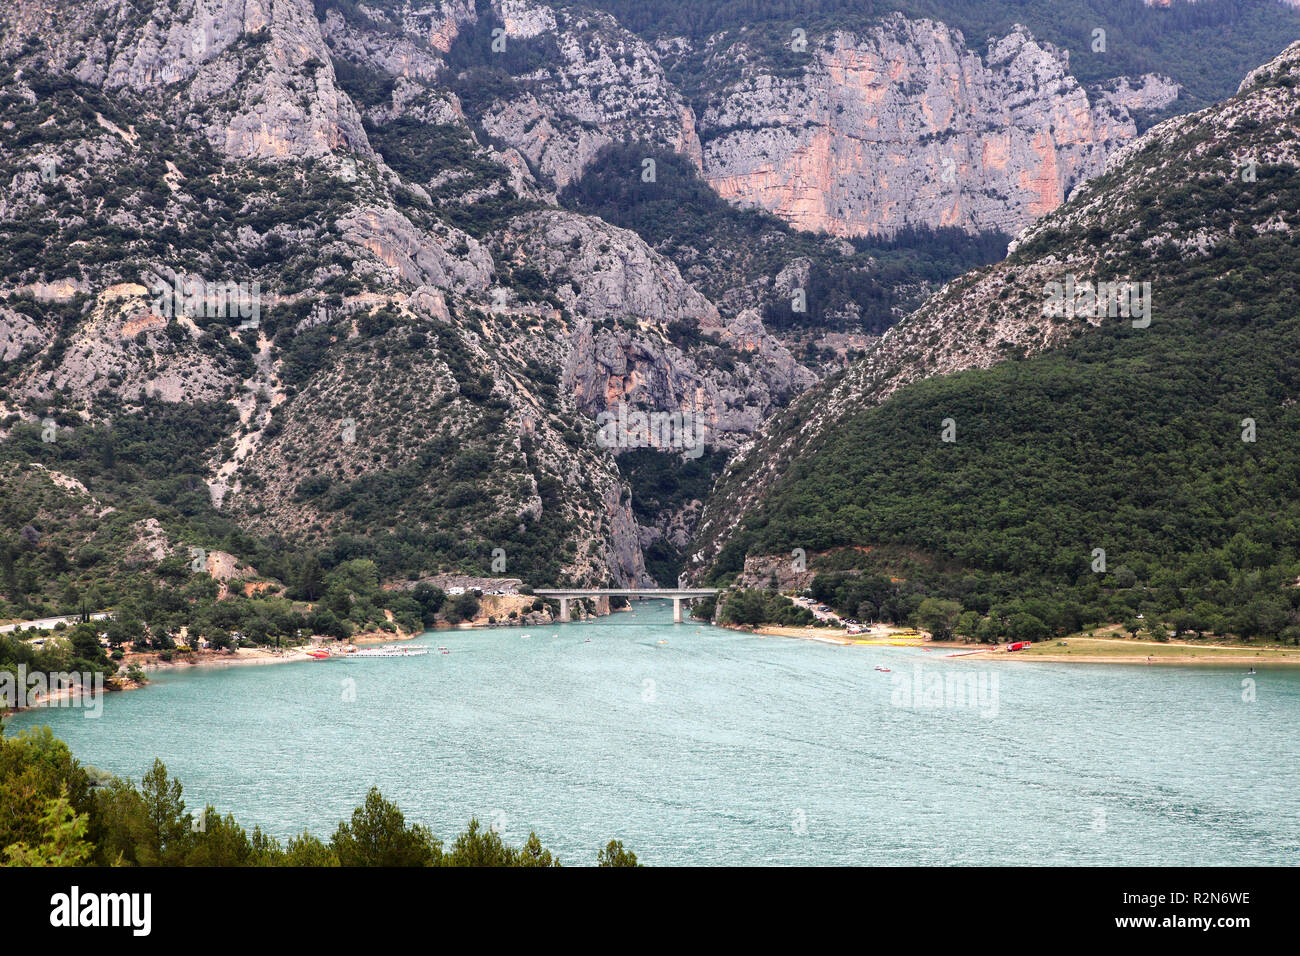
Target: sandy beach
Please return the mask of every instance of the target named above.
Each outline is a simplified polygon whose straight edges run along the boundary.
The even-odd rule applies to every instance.
[[[811,640],[832,644],[849,645],[853,642],[842,629],[826,628],[794,627],[762,626],[752,630],[751,632],[763,636],[776,636]]]
[[[1023,650],[1009,653],[1001,646],[984,650],[967,645],[950,644],[954,650],[975,651],[961,656],[984,660],[997,659],[1062,663],[1104,663],[1165,665],[1300,666],[1300,648],[1252,647],[1236,645],[1195,644],[1183,642],[1156,642],[1114,638],[1069,637],[1064,639],[1041,642]]]
[[[879,629],[852,636],[839,628],[761,626],[757,628],[731,628],[760,635],[802,639],[844,646],[918,646],[938,658],[1067,663],[1094,663],[1184,665],[1262,666],[1268,665],[1300,666],[1300,648],[1256,647],[1202,643],[1138,641],[1124,638],[1075,636],[1041,642],[1016,652],[1007,652],[1006,644],[982,645],[956,641],[937,641],[909,636],[900,629]]]

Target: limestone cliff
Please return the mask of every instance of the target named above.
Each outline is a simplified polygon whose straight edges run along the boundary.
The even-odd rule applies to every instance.
[[[1164,107],[1178,95],[1175,84],[1152,75],[1086,91],[1069,73],[1067,56],[1020,28],[990,43],[983,59],[956,31],[936,22],[893,15],[865,33],[836,32],[808,39],[807,52],[787,52],[781,65],[796,64],[793,76],[741,39],[722,38],[703,53],[719,75],[739,74],[713,91],[699,121],[705,177],[724,197],[769,209],[800,228],[846,236],[893,233],[907,226],[955,226],[966,230],[1015,232],[1058,206],[1073,187],[1101,170],[1109,153],[1137,134],[1131,111]]]

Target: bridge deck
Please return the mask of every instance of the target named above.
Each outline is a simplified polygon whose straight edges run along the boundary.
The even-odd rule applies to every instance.
[[[717,588],[666,588],[662,589],[628,588],[623,589],[613,588],[559,588],[555,589],[536,589],[534,593],[540,596],[560,597],[615,596],[640,596],[670,598],[675,597],[704,597],[718,594],[723,589]]]

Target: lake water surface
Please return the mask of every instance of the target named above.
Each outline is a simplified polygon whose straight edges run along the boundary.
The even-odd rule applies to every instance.
[[[1264,670],[1254,676],[1254,701],[1245,701],[1242,669],[958,661],[919,648],[848,646],[743,634],[693,623],[672,625],[670,603],[655,601],[592,623],[434,632],[419,642],[451,649],[419,658],[315,662],[162,672],[142,691],[108,695],[101,719],[84,719],[82,710],[53,708],[17,714],[8,732],[48,723],[82,761],[138,780],[157,755],[182,782],[190,809],[209,803],[284,839],[306,828],[325,838],[375,784],[408,815],[448,841],[475,815],[518,845],[531,829],[568,865],[593,862],[598,847],[616,837],[648,864],[1294,864],[1300,861],[1300,671]],[[933,675],[983,679],[983,699],[925,698]]]

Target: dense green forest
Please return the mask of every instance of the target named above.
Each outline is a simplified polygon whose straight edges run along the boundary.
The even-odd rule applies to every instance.
[[[817,625],[816,617],[807,609],[794,604],[786,597],[773,591],[754,589],[732,589],[725,593],[717,610],[717,622],[726,625],[748,625],[771,624],[803,627]],[[707,613],[708,608],[702,608],[701,614]]]
[[[591,5],[614,14],[622,25],[648,38],[678,34],[699,42],[722,30],[736,38],[744,30],[749,43],[761,36],[763,45],[776,56],[787,52],[791,28],[807,29],[810,42],[817,31],[858,28],[889,12],[937,20],[962,31],[970,47],[982,51],[986,37],[1006,34],[1015,23],[1025,24],[1035,36],[1070,51],[1070,70],[1081,82],[1091,83],[1117,76],[1156,72],[1168,74],[1187,90],[1175,107],[1177,113],[1197,109],[1230,96],[1245,74],[1300,37],[1300,15],[1273,0],[1203,0],[1175,3],[1166,9],[1148,7],[1140,0],[834,0],[727,0],[697,4],[681,0],[591,0]],[[694,93],[710,81],[706,75],[693,71],[673,78]],[[1106,50],[1093,52],[1094,29],[1106,29]],[[689,69],[690,58],[682,58],[683,67]]]
[[[119,687],[114,677],[119,666],[111,660],[98,640],[98,628],[95,624],[82,623],[58,633],[55,640],[47,639],[43,645],[34,645],[13,634],[0,634],[0,674],[14,674],[14,687],[18,686],[17,678],[22,666],[28,674],[47,674],[70,673],[81,675],[102,675],[106,687],[113,689]],[[16,701],[0,700],[0,714],[8,707],[16,705]]]
[[[0,866],[63,866],[414,867],[560,867],[560,862],[532,832],[522,847],[512,847],[475,819],[447,846],[422,825],[408,823],[400,809],[373,787],[347,820],[341,821],[327,840],[306,832],[284,843],[255,827],[250,834],[230,813],[223,816],[211,804],[195,812],[187,810],[182,784],[157,760],[139,783],[115,778],[81,765],[46,726],[6,738],[0,725],[0,833]],[[636,855],[612,840],[593,857],[600,867],[636,867]]]

